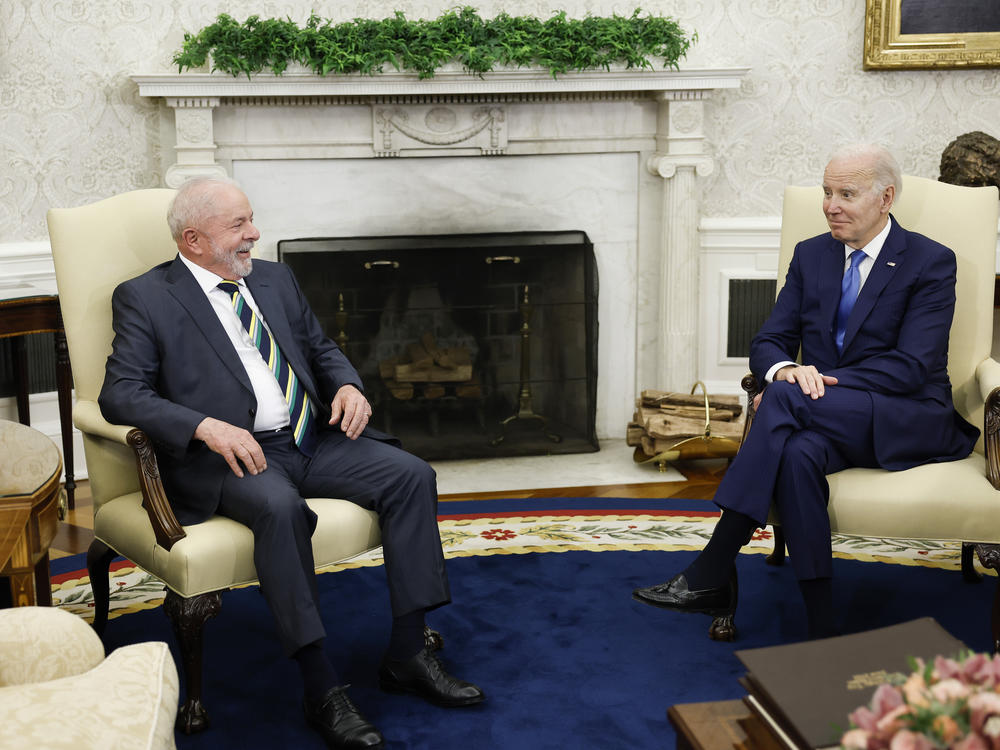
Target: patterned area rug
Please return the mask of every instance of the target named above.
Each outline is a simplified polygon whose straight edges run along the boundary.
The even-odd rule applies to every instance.
[[[447,558],[459,557],[585,551],[672,551],[701,549],[709,537],[719,516],[712,503],[700,501],[642,501],[601,498],[588,500],[547,498],[516,501],[497,500],[441,503],[439,521],[442,542]],[[833,536],[834,557],[912,566],[960,569],[960,543],[839,536]],[[159,606],[164,598],[164,584],[124,559],[112,565],[111,618]],[[53,603],[89,620],[93,605],[91,587],[85,569],[53,576]],[[321,570],[325,572],[382,565],[381,548]],[[769,554],[773,546],[771,529],[760,529],[744,549],[742,554]]]

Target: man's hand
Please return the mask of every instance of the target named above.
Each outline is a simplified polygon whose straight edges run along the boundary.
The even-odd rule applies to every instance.
[[[798,383],[803,393],[815,400],[825,395],[825,386],[834,385],[838,382],[837,378],[820,374],[814,365],[788,365],[778,370],[773,377],[774,381],[782,380],[793,383]]]
[[[354,385],[344,385],[336,393],[331,403],[331,417],[329,421],[329,425],[335,425],[340,422],[342,430],[350,440],[356,440],[365,428],[372,413],[372,408],[362,393]]]
[[[194,437],[205,442],[209,449],[223,456],[235,475],[241,479],[244,475],[240,462],[244,465],[251,475],[256,475],[266,469],[266,462],[262,449],[250,432],[229,423],[207,416],[195,430]]]

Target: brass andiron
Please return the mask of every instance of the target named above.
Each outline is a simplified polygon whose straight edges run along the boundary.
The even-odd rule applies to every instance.
[[[338,310],[335,315],[336,324],[339,332],[335,337],[335,341],[343,351],[349,338],[346,332],[346,326],[349,315],[345,310],[343,294],[338,294]]]
[[[521,334],[519,406],[516,413],[508,417],[501,422],[501,434],[490,442],[493,447],[500,444],[505,438],[508,425],[513,422],[519,420],[535,421],[549,440],[555,443],[561,442],[561,436],[551,432],[547,429],[547,419],[534,412],[532,403],[533,399],[530,382],[530,354],[529,345],[531,333],[530,324],[533,308],[529,300],[529,289],[525,284],[521,309],[522,324],[520,330]]]

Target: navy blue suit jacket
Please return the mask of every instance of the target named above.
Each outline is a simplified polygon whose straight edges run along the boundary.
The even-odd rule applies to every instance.
[[[842,354],[838,354],[835,342],[835,322],[845,264],[844,245],[827,233],[797,244],[785,281],[769,318],[751,344],[750,368],[761,382],[768,369],[780,360],[795,360],[801,346],[801,363],[815,365],[821,373],[839,378],[834,388],[851,388],[871,394],[876,458],[879,466],[896,471],[924,463],[962,458],[970,453],[980,432],[954,412],[947,370],[948,344],[955,303],[956,260],[952,250],[920,234],[903,230],[893,218],[891,230],[849,317]]]
[[[117,286],[112,298],[114,340],[99,401],[104,417],[113,423],[134,425],[145,431],[154,443],[164,485],[179,521],[183,524],[202,522],[216,511],[224,478],[231,471],[223,458],[192,437],[197,426],[207,416],[253,431],[257,403],[248,375],[204,292],[179,257]],[[293,368],[318,411],[316,425],[325,430],[330,414],[330,402],[339,388],[348,383],[362,389],[361,378],[337,345],[324,334],[287,265],[256,259],[246,281],[280,349]],[[378,439],[391,439],[373,429],[363,434]]]

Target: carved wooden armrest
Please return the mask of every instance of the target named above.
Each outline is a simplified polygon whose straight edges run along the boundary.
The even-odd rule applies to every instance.
[[[187,535],[177,520],[167,499],[159,473],[157,460],[151,443],[147,435],[139,429],[131,429],[125,438],[134,451],[143,499],[142,506],[146,510],[158,544],[168,550],[178,541]]]
[[[763,386],[753,373],[747,373],[741,381],[741,387],[747,394],[747,400],[746,415],[742,439],[745,440],[753,419],[755,412],[754,400],[757,395],[763,391]]]
[[[984,409],[984,442],[987,477],[995,489],[1000,490],[1000,387],[995,387],[986,398]]]

